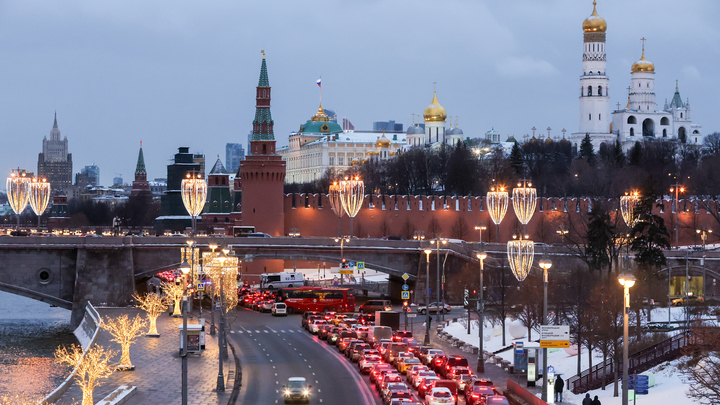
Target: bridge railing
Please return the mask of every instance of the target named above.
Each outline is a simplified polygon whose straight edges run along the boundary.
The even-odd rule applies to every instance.
[[[357,282],[345,282],[341,284],[338,280],[326,279],[324,280],[307,280],[307,285],[309,286],[326,287],[324,288],[337,287],[354,289],[359,291],[366,290],[370,292],[381,293],[387,293],[388,283],[386,282],[363,281]]]

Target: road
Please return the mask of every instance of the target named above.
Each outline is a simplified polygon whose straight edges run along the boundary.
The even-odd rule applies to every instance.
[[[282,386],[289,377],[305,377],[311,386],[311,404],[353,404],[362,405],[382,403],[377,394],[371,389],[366,377],[362,377],[353,363],[348,362],[337,350],[314,337],[302,328],[300,316],[274,317],[240,307],[229,315],[229,319],[236,315],[228,338],[238,350],[243,372],[242,379],[242,386],[237,404],[266,404],[283,403],[282,394]]]

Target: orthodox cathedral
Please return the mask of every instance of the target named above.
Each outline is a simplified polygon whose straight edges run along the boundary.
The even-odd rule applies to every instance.
[[[624,149],[628,149],[636,142],[644,139],[673,140],[688,144],[699,145],[703,144],[702,127],[692,123],[689,100],[682,101],[677,83],[672,101],[668,104],[666,99],[662,110],[658,110],[654,83],[655,65],[646,59],[645,54],[644,37],[641,58],[631,66],[631,78],[628,94],[627,105],[621,110],[619,102],[616,110],[610,113],[609,84],[610,80],[606,73],[606,38],[607,22],[597,14],[596,1],[593,1],[593,12],[583,23],[584,39],[583,72],[580,78],[579,115],[579,129],[577,133],[573,133],[570,139],[574,145],[579,145],[585,135],[589,134],[595,147],[604,142],[614,143],[617,139],[622,144]]]

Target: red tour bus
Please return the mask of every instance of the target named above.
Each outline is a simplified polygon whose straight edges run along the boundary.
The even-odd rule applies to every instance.
[[[349,293],[350,289],[344,288],[301,287],[298,288],[285,288],[281,290],[281,296],[283,301],[287,306],[288,313],[302,313],[308,311],[324,311],[355,312],[355,297]]]

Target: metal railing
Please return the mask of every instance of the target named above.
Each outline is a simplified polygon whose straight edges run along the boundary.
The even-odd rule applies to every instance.
[[[331,287],[346,288],[353,289],[358,291],[367,290],[368,292],[383,293],[387,293],[388,282],[382,282],[364,281],[360,280],[355,282],[345,282],[341,284],[337,280],[329,279],[325,279],[323,280],[306,280],[306,284],[309,286],[313,286],[329,288]]]
[[[683,348],[696,343],[692,331],[688,330],[682,332],[652,346],[630,355],[628,369],[629,374],[638,373],[643,372],[663,362],[675,359],[681,356]],[[578,376],[574,376],[568,379],[568,387],[574,394],[579,394],[602,387],[603,382],[603,377],[605,377],[604,381],[607,385],[613,382],[615,368],[615,362],[613,358],[598,364],[589,369],[585,370]],[[617,366],[622,370],[622,361],[618,361]]]

